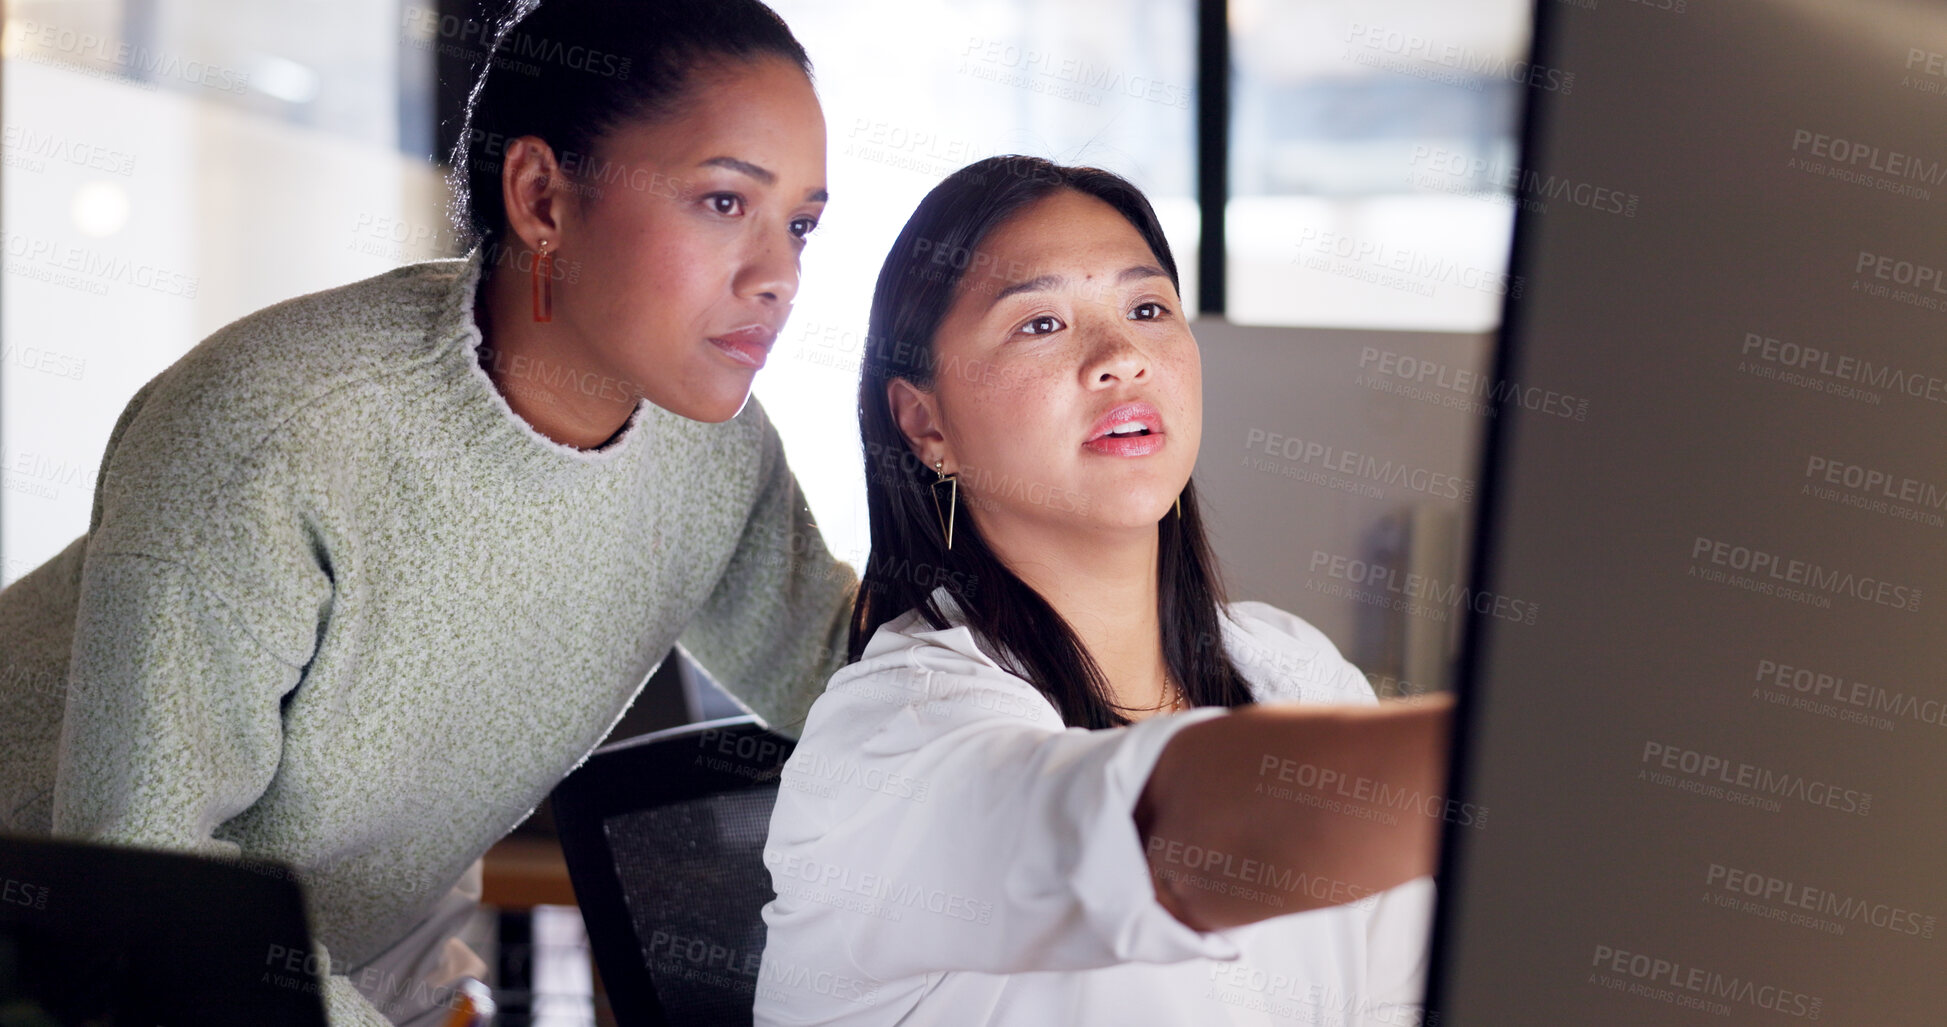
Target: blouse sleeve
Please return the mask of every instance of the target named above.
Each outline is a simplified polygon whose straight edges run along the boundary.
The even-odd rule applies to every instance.
[[[1395,1027],[1400,1024],[1418,1023],[1427,980],[1435,891],[1434,878],[1424,875],[1378,894],[1366,923],[1368,1006],[1361,1011],[1360,1027]]]
[[[1364,674],[1342,655],[1327,635],[1297,615],[1260,601],[1239,601],[1227,606],[1231,633],[1227,639],[1227,652],[1251,685],[1258,702],[1291,702],[1373,704],[1379,700]]]
[[[965,627],[900,636],[882,630],[861,661],[843,670],[813,708],[801,743],[786,768],[765,855],[778,897],[764,912],[772,934],[764,959],[771,979],[788,979],[791,966],[808,962],[877,982],[947,971],[1008,972],[1090,969],[1125,963],[1237,958],[1232,941],[1186,927],[1158,903],[1132,813],[1162,748],[1184,726],[1229,712],[1215,707],[1151,718],[1124,729],[1068,729],[1037,690],[979,655]]]

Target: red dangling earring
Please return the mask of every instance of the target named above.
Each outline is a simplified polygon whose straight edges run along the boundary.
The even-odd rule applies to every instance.
[[[536,322],[551,322],[552,292],[551,288],[553,256],[547,252],[547,240],[543,239],[539,242],[540,252],[534,264],[533,277],[533,317]]]

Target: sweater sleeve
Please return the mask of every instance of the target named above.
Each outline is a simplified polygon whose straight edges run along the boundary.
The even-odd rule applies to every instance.
[[[680,644],[734,695],[776,731],[797,736],[810,705],[844,661],[857,575],[851,566],[832,557],[785,458],[780,437],[767,418],[760,419],[760,486],[732,557],[705,602],[679,639]]]
[[[394,1027],[393,1022],[384,1016],[354,985],[348,974],[327,972],[332,963],[329,953],[322,944],[316,944],[314,948],[319,957],[318,963],[324,987],[323,1002],[329,1027]]]
[[[282,751],[281,699],[297,685],[302,671],[258,641],[233,604],[173,560],[131,553],[90,552],[84,563],[52,815],[54,834],[94,842],[164,848],[224,859],[255,854],[220,836],[222,823],[246,811],[269,786]],[[326,980],[325,1001],[333,1027],[388,1027],[388,1021],[339,974]]]
[[[281,753],[280,699],[298,684],[300,671],[255,640],[233,606],[173,560],[129,553],[93,552],[86,557],[78,609],[53,815],[55,833],[83,839],[168,848],[221,857],[242,855],[237,844],[214,837],[218,826],[250,807],[269,785]]]

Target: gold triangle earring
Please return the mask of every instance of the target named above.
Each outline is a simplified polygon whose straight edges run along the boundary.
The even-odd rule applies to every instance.
[[[935,467],[938,478],[932,485],[932,498],[948,550],[952,548],[954,521],[957,510],[957,473],[951,474],[943,472],[943,460],[937,460]],[[938,486],[950,483],[949,499],[946,510],[942,513],[938,499]]]
[[[1180,520],[1182,516],[1181,509],[1181,493],[1174,501],[1175,513],[1178,519]]]

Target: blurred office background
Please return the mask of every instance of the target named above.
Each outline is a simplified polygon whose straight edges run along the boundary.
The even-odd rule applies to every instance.
[[[220,325],[281,299],[363,278],[403,262],[458,254],[441,175],[458,103],[480,53],[480,15],[472,4],[389,0],[8,0],[5,39],[4,283],[0,582],[19,577],[85,530],[98,459],[116,415],[136,389]],[[1233,76],[1224,319],[1203,322],[1209,418],[1200,468],[1238,595],[1278,602],[1315,621],[1370,672],[1402,674],[1405,628],[1378,623],[1355,601],[1304,587],[1313,554],[1401,560],[1411,541],[1464,536],[1483,403],[1458,383],[1484,366],[1505,282],[1518,86],[1506,71],[1524,56],[1527,8],[1511,0],[1233,0],[1230,11]],[[1149,191],[1168,228],[1192,311],[1199,306],[1195,117],[1197,61],[1194,0],[783,0],[775,5],[813,54],[830,131],[831,208],[807,250],[802,298],[755,393],[781,424],[794,467],[834,551],[861,561],[867,536],[852,406],[870,286],[890,240],[923,193],[954,168],[991,153],[1023,152],[1118,170]],[[1456,574],[1444,552],[1421,566]]]
[[[1235,598],[1266,599],[1312,620],[1387,693],[1443,688],[1449,678],[1459,607],[1375,605],[1355,587],[1376,572],[1462,582],[1482,427],[1498,401],[1478,388],[1501,306],[1515,198],[1510,191],[1529,8],[1512,0],[1230,0],[1232,95],[1226,198],[1199,203],[1197,129],[1199,57],[1194,0],[779,0],[774,4],[812,54],[828,123],[831,206],[806,251],[801,299],[755,392],[780,424],[791,461],[833,551],[861,566],[867,537],[854,415],[856,373],[872,283],[891,239],[921,196],[949,171],[991,153],[1020,152],[1109,168],[1130,177],[1154,199],[1184,273],[1186,308],[1222,310],[1196,322],[1205,362],[1206,422],[1198,473]],[[457,254],[440,167],[481,52],[481,5],[456,0],[6,0],[0,223],[6,275],[0,282],[0,583],[18,578],[86,530],[97,465],[114,420],[133,392],[219,326],[278,300],[360,279],[406,262]],[[1223,295],[1196,280],[1203,218],[1223,217]],[[508,905],[550,897],[545,852],[501,877]],[[588,1023],[584,999],[565,1000],[546,1022]],[[537,891],[505,892],[529,870]],[[544,913],[535,938],[562,936]]]

